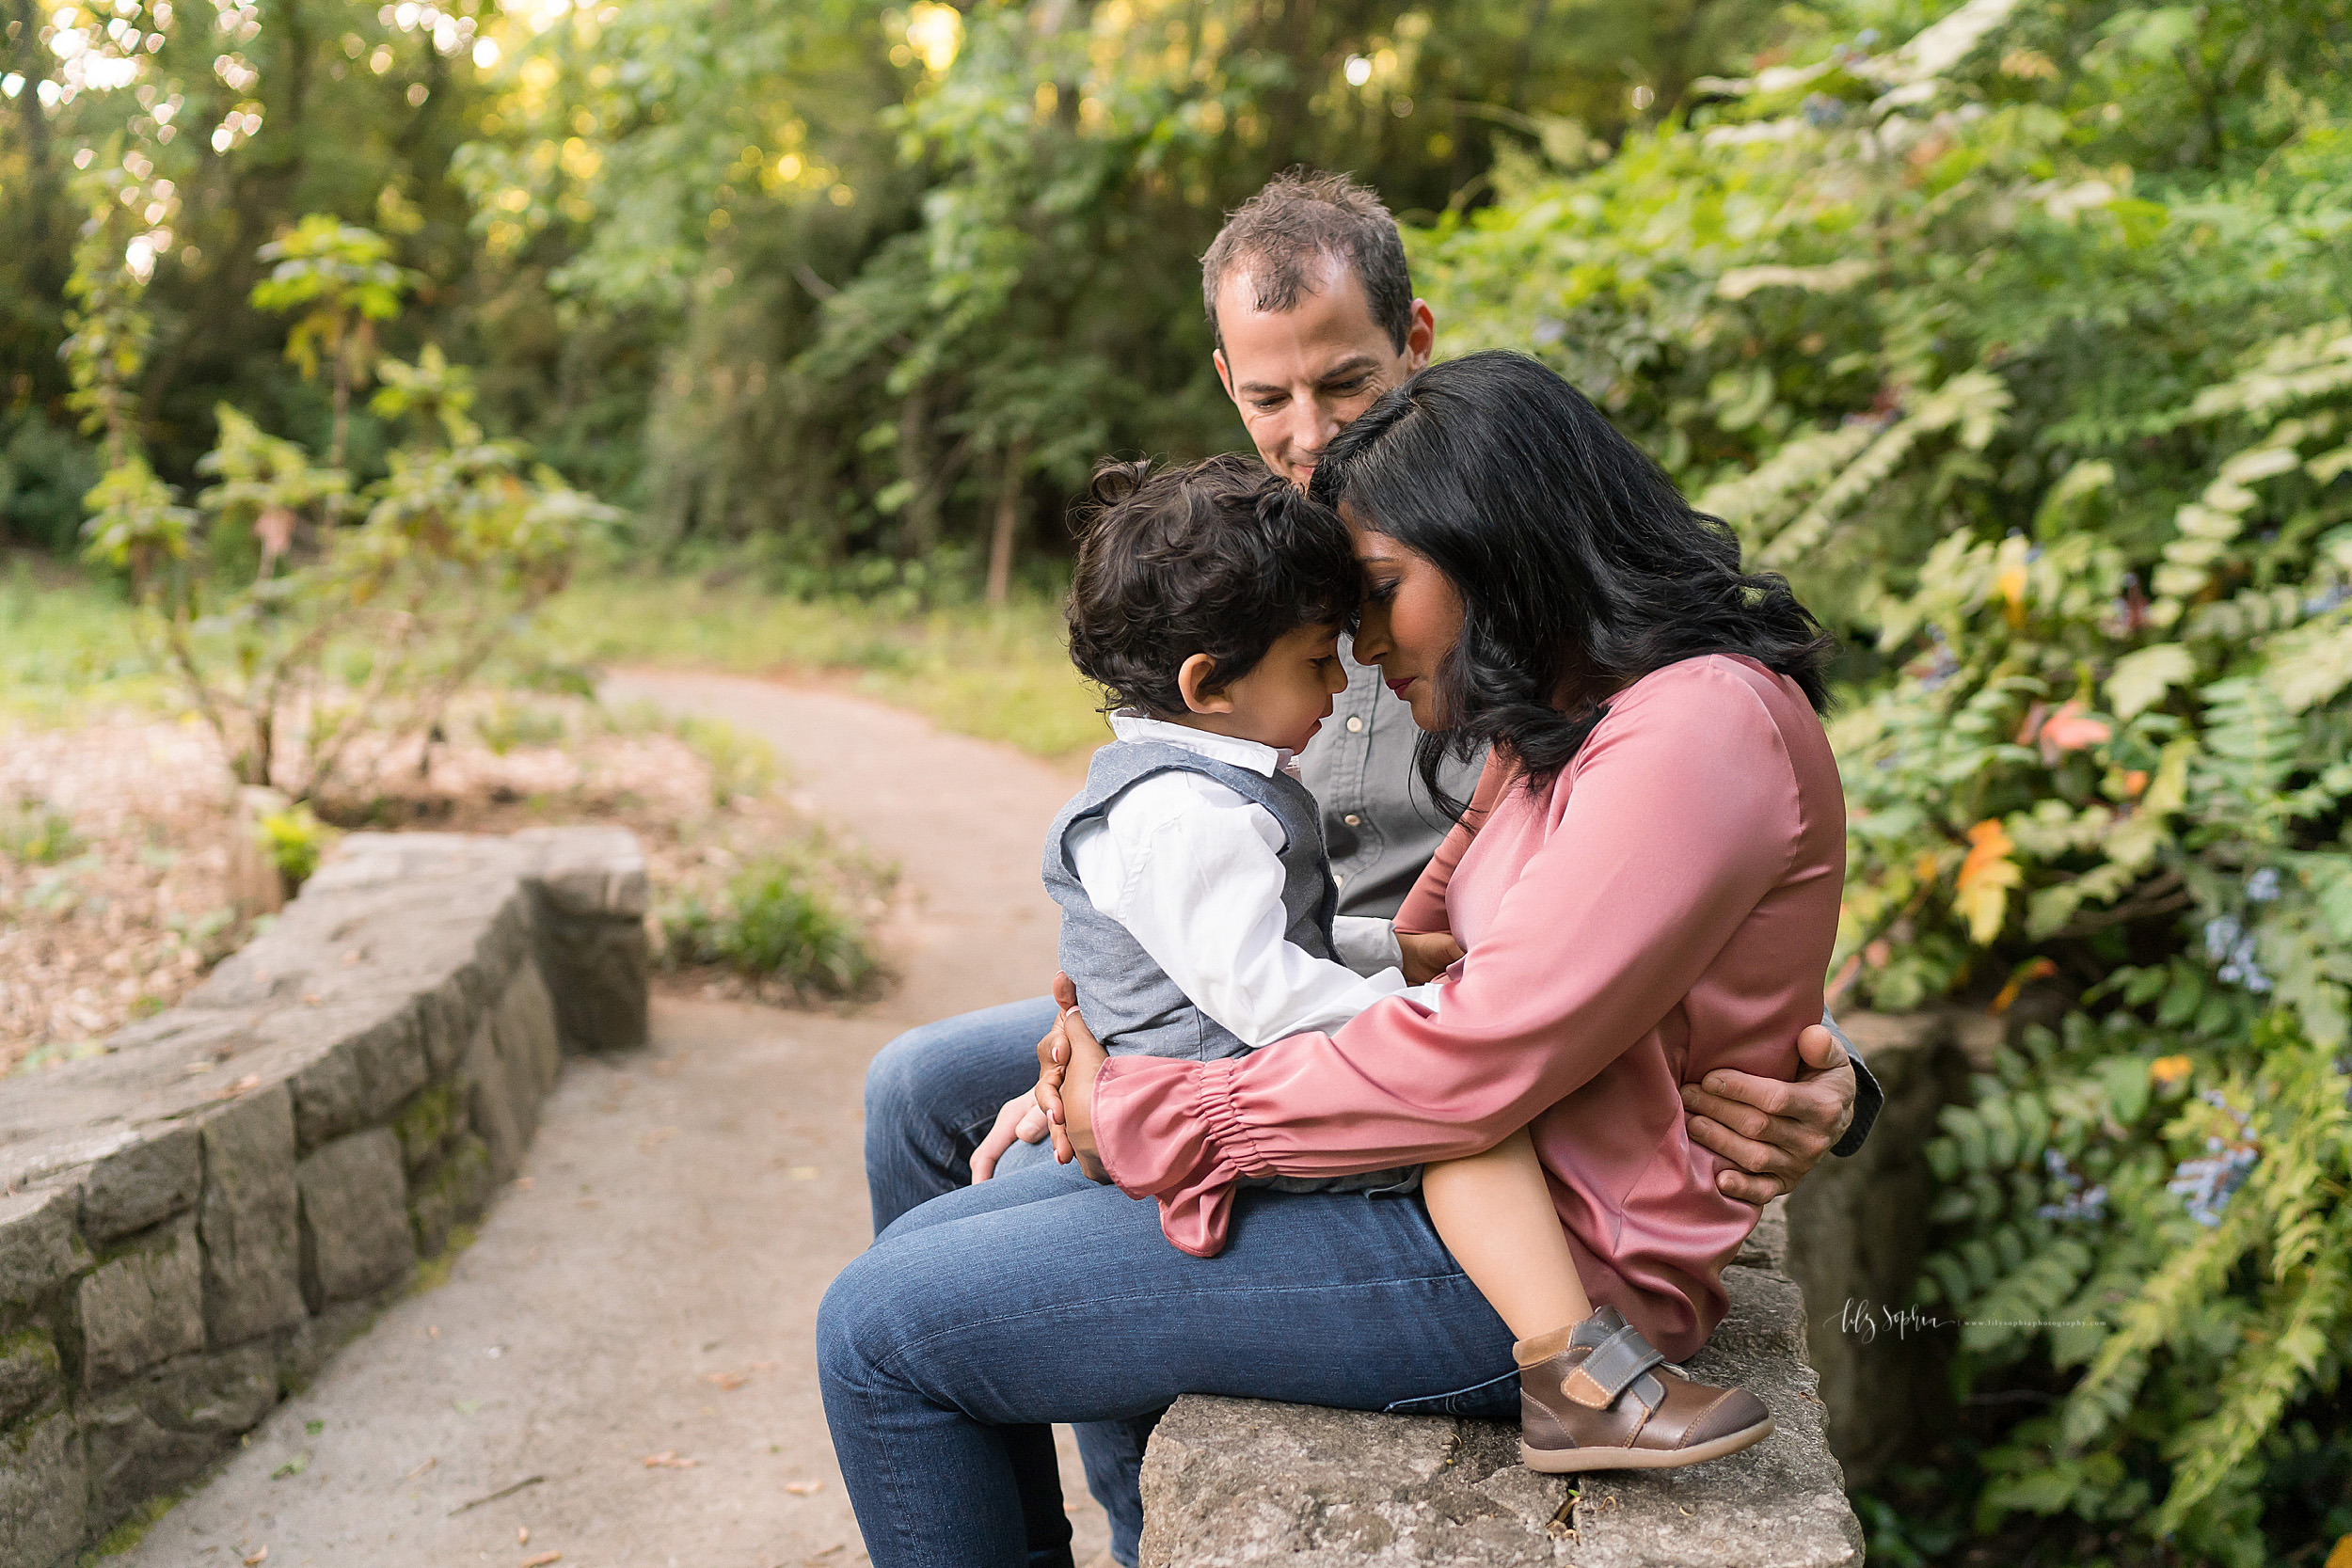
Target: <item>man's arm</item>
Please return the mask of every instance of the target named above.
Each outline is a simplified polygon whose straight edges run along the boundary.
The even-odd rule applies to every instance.
[[[1822,1023],[1804,1029],[1797,1041],[1803,1069],[1793,1083],[1725,1069],[1710,1071],[1700,1084],[1686,1084],[1681,1088],[1692,1139],[1728,1160],[1735,1168],[1719,1173],[1718,1186],[1726,1195],[1758,1206],[1792,1189],[1826,1153],[1851,1154],[1859,1148],[1883,1101],[1883,1094],[1826,1012]]]

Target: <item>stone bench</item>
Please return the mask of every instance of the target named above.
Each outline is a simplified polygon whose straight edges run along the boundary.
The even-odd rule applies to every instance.
[[[1776,1202],[1725,1275],[1731,1308],[1707,1347],[1687,1365],[1700,1381],[1744,1385],[1765,1400],[1776,1418],[1774,1434],[1742,1454],[1684,1471],[1613,1473],[1572,1479],[1539,1475],[1517,1465],[1517,1428],[1470,1418],[1368,1415],[1235,1399],[1181,1399],[1153,1433],[1143,1466],[1143,1568],[1219,1568],[1277,1563],[1286,1568],[1405,1568],[1571,1563],[1589,1568],[1824,1568],[1861,1562],[1863,1537],[1825,1436],[1825,1414],[1806,1355],[1805,1303],[1788,1273],[1788,1220]]]
[[[263,935],[223,964],[178,1007],[119,1032],[102,1055],[0,1080],[0,1568],[54,1568],[143,1503],[192,1481],[306,1378],[515,1174],[564,1053],[636,1046],[645,1039],[645,872],[636,843],[622,831],[565,828],[492,838],[445,834],[353,834]]]

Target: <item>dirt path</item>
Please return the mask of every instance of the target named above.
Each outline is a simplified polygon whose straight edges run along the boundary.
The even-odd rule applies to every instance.
[[[1043,829],[1073,785],[1048,766],[854,697],[728,677],[642,673],[614,677],[606,695],[719,717],[774,744],[817,808],[899,863],[911,899],[886,937],[905,981],[885,1002],[846,1019],[723,1003],[658,1002],[652,1050],[628,1058],[573,1061],[550,1101],[522,1183],[504,1193],[443,1286],[405,1298],[262,1426],[217,1478],[165,1516],[123,1561],[146,1568],[211,1568],[265,1559],[269,1568],[527,1562],[559,1551],[564,1568],[768,1568],[851,1565],[863,1556],[826,1435],[811,1364],[813,1316],[826,1283],[867,1241],[858,1089],[871,1053],[908,1024],[1032,993],[1051,967],[1056,919],[1035,868]],[[1065,1433],[1065,1479],[1084,1563],[1102,1549],[1105,1528],[1082,1488]]]

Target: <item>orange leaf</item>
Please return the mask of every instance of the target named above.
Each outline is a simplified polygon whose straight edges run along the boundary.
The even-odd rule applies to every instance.
[[[2022,871],[2009,856],[2015,846],[1997,819],[1989,818],[1969,829],[1970,848],[1959,873],[1954,908],[1968,921],[1972,940],[1980,945],[1990,943],[1998,935],[2006,917],[2008,891],[2021,884]]]
[[[1997,576],[1996,586],[2005,603],[2004,613],[2011,628],[2021,628],[2026,623],[2025,600],[2028,578],[2026,565],[2016,564],[2004,568]]]
[[[2149,1073],[2152,1083],[2162,1087],[2168,1087],[2186,1078],[2192,1070],[2192,1061],[2186,1054],[2173,1054],[2154,1059],[2150,1063]]]
[[[2033,980],[2046,977],[2057,973],[2057,965],[2046,958],[2037,958],[2019,967],[1987,1008],[1993,1016],[2002,1015],[2015,1003],[2025,985]]]
[[[2085,716],[2081,701],[2074,700],[2063,705],[2041,726],[2039,740],[2045,765],[2054,766],[2060,755],[2108,740],[2113,733],[2106,723]]]
[[[788,1494],[799,1496],[809,1496],[820,1491],[824,1483],[822,1479],[787,1482],[784,1484],[784,1490]]]

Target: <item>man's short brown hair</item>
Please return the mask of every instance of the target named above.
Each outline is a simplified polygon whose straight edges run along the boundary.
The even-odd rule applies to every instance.
[[[1245,270],[1252,287],[1254,309],[1283,312],[1295,307],[1302,293],[1312,292],[1311,263],[1326,256],[1342,261],[1362,280],[1374,322],[1386,330],[1398,353],[1404,352],[1411,326],[1413,293],[1405,251],[1396,222],[1377,196],[1345,175],[1295,167],[1279,175],[1232,214],[1201,260],[1204,303],[1217,348],[1224,347],[1216,305],[1223,281],[1237,268]]]

